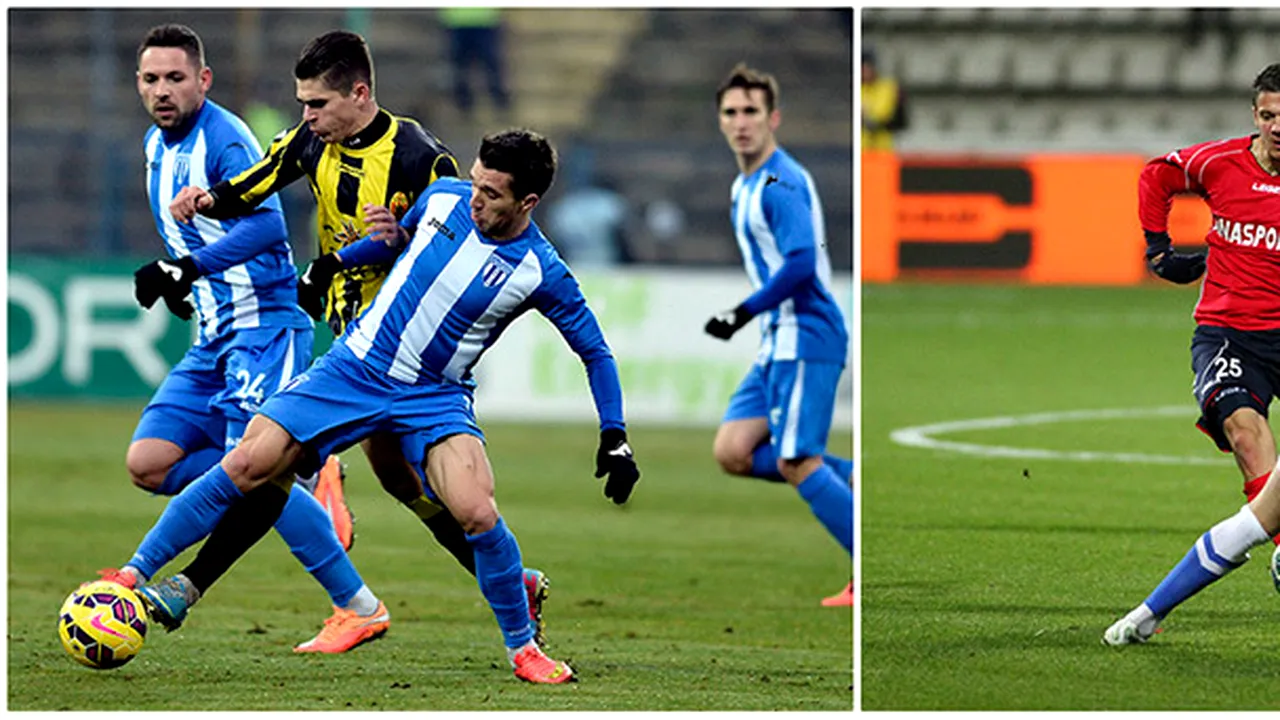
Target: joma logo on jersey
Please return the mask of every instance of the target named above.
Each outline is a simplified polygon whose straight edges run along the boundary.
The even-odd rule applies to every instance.
[[[1262,183],[1260,182],[1256,182],[1252,185],[1251,189],[1257,192],[1260,192],[1274,194],[1280,194],[1280,186]]]
[[[451,240],[456,240],[454,233],[448,228],[437,218],[434,217],[429,219],[427,224],[432,227],[436,228],[437,232],[445,236]]]
[[[503,282],[514,272],[514,268],[508,263],[500,257],[491,257],[484,267],[481,274],[484,287],[493,287]]]
[[[1280,248],[1280,231],[1277,227],[1256,223],[1241,223],[1218,217],[1214,221],[1213,228],[1223,240],[1229,243],[1246,247],[1254,247],[1263,246],[1270,251]]]

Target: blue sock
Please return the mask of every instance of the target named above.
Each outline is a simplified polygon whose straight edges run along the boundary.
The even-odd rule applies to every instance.
[[[851,553],[853,541],[853,498],[851,486],[838,477],[832,469],[824,464],[811,474],[797,486],[798,493],[809,505],[813,513],[829,532],[845,549]]]
[[[752,467],[751,476],[771,482],[785,482],[785,478],[777,471],[777,455],[773,448],[772,443],[766,440],[755,448],[752,455]]]
[[[515,537],[500,517],[495,527],[488,531],[467,537],[475,552],[476,577],[482,593],[491,607],[501,629],[506,647],[511,648],[521,648],[533,638],[528,615],[528,601],[523,582],[523,568],[519,548]]]
[[[1210,532],[1206,532],[1147,598],[1145,603],[1156,617],[1163,618],[1175,607],[1240,565],[1244,562],[1232,562],[1217,553],[1213,545]]]
[[[847,482],[852,483],[853,469],[854,465],[852,460],[839,457],[824,453],[823,458],[824,463],[834,471],[836,475]]]
[[[220,462],[225,453],[224,449],[212,447],[206,447],[187,454],[171,467],[160,487],[156,490],[155,494],[167,496],[172,496],[177,494],[191,482],[205,473],[214,465]]]
[[[292,553],[328,592],[335,606],[344,608],[364,583],[338,539],[330,518],[319,501],[301,487],[294,484],[275,529],[288,545]]]
[[[182,552],[208,535],[231,504],[243,495],[218,463],[168,501],[164,511],[140,544],[128,564],[150,577]]]

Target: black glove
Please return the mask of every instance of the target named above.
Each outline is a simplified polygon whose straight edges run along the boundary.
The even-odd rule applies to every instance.
[[[163,297],[170,312],[181,319],[188,320],[192,317],[193,307],[184,299],[191,293],[192,285],[200,274],[192,257],[188,255],[177,260],[157,260],[141,267],[135,273],[135,297],[142,307],[150,309],[159,298]]]
[[[299,278],[297,292],[299,306],[311,317],[316,320],[322,320],[324,315],[324,302],[333,279],[342,269],[342,262],[336,253],[328,253],[315,258]]]
[[[608,475],[604,488],[604,494],[616,504],[625,504],[640,476],[624,431],[617,429],[609,429],[601,432],[600,445],[597,452],[595,477],[600,478]]]
[[[1180,284],[1186,284],[1196,281],[1205,271],[1207,258],[1206,253],[1185,254],[1173,252],[1171,239],[1167,233],[1145,231],[1147,247],[1145,257],[1149,266],[1155,274],[1163,279]]]
[[[751,320],[753,316],[740,305],[733,309],[719,314],[711,318],[705,325],[705,332],[722,340],[729,340],[734,334]]]

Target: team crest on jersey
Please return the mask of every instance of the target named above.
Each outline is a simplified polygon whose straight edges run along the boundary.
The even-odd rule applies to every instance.
[[[484,287],[493,287],[502,283],[514,272],[514,268],[502,258],[494,256],[490,258],[484,267],[481,274]]]
[[[180,153],[175,156],[174,165],[174,175],[175,185],[179,187],[185,186],[189,183],[190,169],[190,155],[185,153]]]
[[[396,192],[389,201],[388,208],[393,215],[397,220],[401,219],[411,204],[404,192]]]

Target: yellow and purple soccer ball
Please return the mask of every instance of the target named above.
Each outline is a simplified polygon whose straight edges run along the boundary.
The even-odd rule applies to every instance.
[[[82,664],[95,669],[109,669],[118,667],[130,661],[141,650],[147,631],[147,620],[143,603],[133,591],[117,583],[101,580],[86,584],[69,595],[63,604],[58,616],[58,633],[63,647],[71,657]]]

